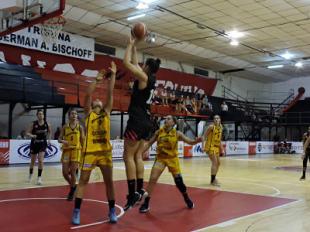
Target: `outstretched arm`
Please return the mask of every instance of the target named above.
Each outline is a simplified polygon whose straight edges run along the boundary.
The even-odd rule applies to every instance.
[[[137,59],[136,55],[133,54],[135,39],[134,39],[131,37],[130,36],[129,42],[126,49],[124,58],[123,62],[125,67],[134,75],[134,77],[140,81],[145,82],[147,82],[148,78],[147,76],[138,65]],[[132,56],[133,56],[133,60],[131,61]]]
[[[89,85],[86,91],[86,93],[84,101],[84,113],[87,117],[91,111],[91,105],[92,97],[91,97],[93,92],[95,91],[97,82],[101,81],[106,74],[106,71],[103,69],[99,71],[97,75],[96,80]]]
[[[154,134],[150,140],[145,143],[144,149],[142,153],[142,154],[146,152],[152,145],[157,139],[159,134],[159,130],[157,130]]]
[[[177,132],[178,140],[181,141],[183,141],[188,144],[193,145],[194,145],[202,141],[200,137],[199,137],[194,140],[191,139],[183,134],[182,132],[178,131]]]
[[[104,108],[107,113],[110,113],[112,111],[113,105],[113,91],[115,83],[115,78],[117,70],[116,64],[112,61],[111,63],[111,67],[109,68],[112,74],[108,84],[107,95],[107,100],[106,104]]]
[[[202,137],[202,146],[204,147],[208,136],[211,132],[212,128],[213,130],[213,125],[210,125],[205,132]]]

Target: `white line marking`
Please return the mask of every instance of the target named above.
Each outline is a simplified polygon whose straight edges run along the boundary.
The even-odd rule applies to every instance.
[[[255,215],[259,215],[273,210],[282,208],[287,207],[292,204],[296,204],[303,201],[304,200],[299,200],[297,201],[296,201],[284,204],[284,205],[277,206],[272,208],[261,211],[251,214],[244,216],[243,216],[229,220],[228,220],[224,222],[209,226],[195,230],[191,231],[194,232],[198,232],[203,231],[207,229],[210,229],[216,227],[224,227],[226,224],[226,226],[230,225],[227,223],[231,223],[233,224],[240,220],[245,219],[251,217]]]
[[[56,198],[48,197],[46,198],[22,198],[8,199],[0,200],[0,203],[7,202],[21,201],[38,200],[63,200],[67,198]],[[102,224],[107,222],[110,220],[106,220],[98,222],[83,225],[71,227],[71,229],[78,229],[87,227]],[[97,202],[100,203],[104,204],[108,204],[108,202],[104,201],[97,200],[93,199],[83,199],[83,201]],[[122,217],[124,215],[124,211],[122,207],[116,204],[115,205],[116,207],[120,209],[120,214],[116,217],[118,218]]]

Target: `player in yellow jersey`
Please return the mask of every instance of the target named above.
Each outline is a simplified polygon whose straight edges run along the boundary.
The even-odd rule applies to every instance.
[[[182,133],[175,128],[177,122],[176,118],[170,115],[166,117],[164,126],[155,132],[154,136],[148,141],[146,146],[145,151],[157,140],[157,152],[156,159],[152,168],[150,177],[148,185],[145,192],[143,196],[144,202],[141,206],[139,210],[142,213],[149,211],[149,203],[150,199],[153,189],[157,182],[160,176],[167,166],[170,173],[171,173],[174,179],[176,185],[179,190],[182,194],[184,198],[186,204],[189,209],[193,209],[194,204],[189,197],[187,193],[187,189],[183,181],[181,173],[178,155],[178,141],[183,141],[189,144],[193,145],[199,142],[201,142],[201,138],[197,138],[195,141],[187,137]]]
[[[218,115],[214,115],[213,122],[207,129],[203,137],[203,149],[208,155],[211,161],[211,184],[215,186],[219,186],[219,184],[216,178],[216,176],[218,172],[220,164],[220,154],[224,154],[224,150],[223,147],[221,143],[222,139],[222,134],[223,128],[221,122],[220,116]]]
[[[99,167],[102,173],[106,188],[106,192],[109,206],[109,217],[110,223],[117,223],[117,218],[115,210],[115,203],[112,168],[112,146],[110,142],[110,115],[113,105],[113,92],[115,81],[115,77],[117,69],[115,64],[112,60],[110,69],[111,75],[107,90],[107,100],[105,105],[98,99],[92,102],[92,94],[96,87],[97,82],[100,82],[106,75],[106,71],[101,70],[97,76],[95,82],[91,83],[87,90],[85,98],[84,109],[86,118],[85,123],[85,130],[86,132],[85,139],[82,151],[81,166],[81,174],[77,190],[75,201],[75,205],[72,218],[72,223],[76,225],[80,224],[80,209],[85,187],[88,184],[91,172],[95,167]]]
[[[70,190],[66,200],[72,201],[76,188],[76,172],[78,168],[80,160],[81,150],[83,142],[84,136],[84,131],[78,120],[78,115],[76,110],[69,110],[69,122],[63,126],[59,136],[58,141],[63,144],[62,149],[63,150],[61,159],[62,165],[62,170],[63,176],[70,186]]]

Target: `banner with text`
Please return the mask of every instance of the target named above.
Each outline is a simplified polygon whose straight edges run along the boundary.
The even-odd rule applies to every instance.
[[[249,152],[249,142],[245,141],[226,141],[226,155],[237,155],[248,154]]]
[[[256,154],[273,154],[274,150],[274,142],[270,141],[257,141],[256,144]]]
[[[86,60],[94,61],[95,53],[94,49],[95,45],[94,39],[88,38],[73,34],[61,31],[55,43],[51,44],[44,42],[41,36],[40,31],[40,27],[36,26],[32,27],[26,28],[16,32],[0,37],[0,43],[21,47],[29,49],[38,50],[42,52],[52,53],[65,56],[73,57]]]
[[[30,140],[10,140],[9,159],[9,163],[12,164],[25,163],[29,163],[30,161]],[[44,162],[60,162],[61,156],[61,151],[60,146],[57,140],[51,140],[51,144],[49,144],[46,150],[44,158]]]

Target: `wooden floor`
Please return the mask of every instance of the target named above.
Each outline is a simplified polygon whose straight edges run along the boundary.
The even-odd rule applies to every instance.
[[[226,222],[203,229],[201,231],[224,232],[264,232],[306,232],[310,231],[310,175],[308,180],[301,182],[299,179],[301,173],[297,171],[277,169],[277,167],[292,166],[301,166],[302,162],[299,155],[262,155],[253,157],[243,156],[226,157],[221,159],[222,163],[218,177],[221,184],[221,188],[214,188],[209,185],[210,177],[210,162],[206,157],[181,160],[182,170],[185,182],[188,186],[213,189],[236,192],[268,196],[284,197],[299,200],[287,205]],[[28,175],[28,166],[16,166],[14,167],[6,167],[0,168],[0,190],[7,190],[37,187],[34,179],[32,185],[26,182]],[[55,186],[64,185],[65,183],[62,177],[60,165],[51,165],[45,167],[43,175],[43,182],[44,186]],[[124,180],[125,176],[124,163],[117,160],[114,164],[114,180]],[[160,183],[174,184],[172,177],[166,170],[160,179]],[[102,181],[98,168],[93,173],[91,178],[92,182]],[[146,170],[145,175],[146,182],[147,181],[153,161],[149,161],[145,163]],[[36,175],[37,169],[34,170]]]

